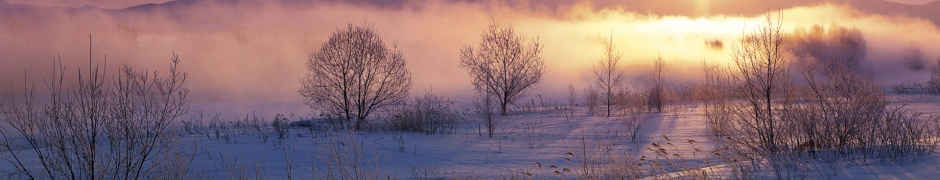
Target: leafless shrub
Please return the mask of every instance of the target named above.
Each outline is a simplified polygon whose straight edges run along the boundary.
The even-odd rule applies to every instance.
[[[593,114],[597,112],[597,109],[598,103],[600,99],[600,95],[594,90],[592,85],[589,85],[588,88],[584,89],[584,94],[583,96],[585,100],[585,105],[586,105],[588,109],[588,113],[589,113]]]
[[[184,130],[183,132],[187,134],[193,134],[198,135],[205,136],[206,139],[211,139],[218,129],[215,127],[218,127],[217,123],[222,122],[221,117],[221,113],[210,114],[200,110],[197,110],[194,114],[190,114],[190,116],[187,121],[186,119],[180,121],[180,127]]]
[[[892,89],[894,93],[901,94],[928,94],[933,93],[934,89],[933,90],[930,86],[930,82],[929,81],[925,83],[907,82],[903,82],[899,84],[892,85],[891,88]]]
[[[929,92],[934,93],[932,94],[940,95],[940,56],[938,56],[935,65],[931,70],[930,78],[927,83],[926,83],[929,89]]]
[[[216,114],[210,121],[208,126],[211,131],[215,136],[216,140],[223,139],[228,143],[232,140],[232,136],[234,133],[233,127],[227,122],[222,120],[220,117],[221,114]]]
[[[498,107],[495,98],[491,94],[482,92],[477,92],[477,95],[474,100],[473,104],[475,111],[476,116],[486,128],[488,137],[493,137],[498,127],[501,122],[501,118],[496,115]]]
[[[575,88],[574,87],[573,85],[569,85],[568,99],[569,103],[567,107],[564,112],[566,122],[568,122],[573,118],[575,111],[575,107],[577,107],[578,106]]]
[[[640,130],[646,125],[653,114],[648,113],[648,106],[646,104],[648,97],[642,93],[635,93],[623,92],[618,94],[618,99],[619,103],[624,105],[621,109],[620,116],[614,118],[623,123],[626,128],[626,132],[631,141],[635,141]]]
[[[736,174],[743,178],[753,177],[754,173],[770,169],[777,178],[805,178],[808,171],[824,171],[805,162],[806,157],[822,159],[832,164],[847,160],[864,159],[876,159],[895,162],[899,159],[908,159],[914,161],[935,149],[938,135],[928,119],[900,107],[888,108],[888,101],[882,86],[876,83],[870,75],[861,73],[849,66],[826,67],[822,64],[804,64],[803,71],[804,84],[797,84],[787,78],[789,62],[780,55],[779,22],[775,23],[768,15],[768,25],[753,34],[746,35],[740,45],[734,46],[733,52],[736,68],[732,71],[724,71],[714,67],[705,66],[707,82],[712,90],[706,90],[706,114],[719,148],[720,159],[730,164]]]
[[[653,70],[650,75],[653,85],[649,91],[648,96],[648,100],[647,104],[651,110],[654,109],[658,112],[662,112],[662,110],[665,104],[666,93],[663,70],[665,64],[663,60],[662,55],[658,55],[656,59],[653,60]]]
[[[716,147],[726,147],[728,143],[725,137],[730,136],[732,133],[731,110],[734,105],[732,96],[725,94],[725,89],[728,88],[728,79],[727,74],[719,70],[717,66],[708,67],[706,64],[706,84],[703,90],[704,109],[706,124],[711,133],[710,139],[711,139],[716,143]]]
[[[447,175],[447,172],[437,167],[433,166],[409,166],[410,172],[412,175],[414,179],[421,180],[442,180],[446,179]]]
[[[808,153],[811,157],[822,159],[828,162],[836,162],[845,160],[860,159],[866,160],[873,159],[882,162],[916,162],[918,158],[931,154],[936,148],[938,141],[937,129],[934,125],[935,120],[907,110],[902,106],[889,108],[883,107],[871,107],[880,103],[877,97],[850,97],[845,100],[835,100],[817,101],[800,109],[801,117],[797,119],[803,129],[797,130],[804,139],[797,140],[795,144],[790,145],[795,153]],[[836,105],[831,103],[854,103],[843,101],[860,99],[874,100],[873,103],[858,103],[851,105]]]
[[[267,126],[268,122],[265,118],[260,116],[255,113],[248,115],[246,114],[244,118],[237,120],[233,122],[236,128],[243,133],[249,133],[255,135],[264,142],[268,141],[272,135]]]
[[[428,90],[423,96],[415,97],[412,103],[404,105],[403,107],[392,112],[393,116],[389,121],[391,130],[420,132],[428,134],[449,133],[454,133],[463,119],[459,112],[452,110],[443,97],[434,94]]]
[[[603,176],[603,166],[605,163],[605,158],[603,158],[602,153],[597,151],[596,149],[590,148],[584,136],[582,136],[580,141],[581,152],[571,153],[566,154],[566,158],[571,158],[571,161],[577,163],[575,167],[576,173],[578,179],[601,179]]]
[[[615,102],[613,93],[617,91],[616,89],[620,84],[623,77],[623,73],[618,66],[622,52],[615,52],[616,48],[613,43],[612,34],[610,38],[605,44],[605,55],[593,69],[593,72],[595,76],[595,82],[601,89],[605,97],[604,103],[606,104],[606,116],[611,117],[611,107],[613,107]]]
[[[525,93],[541,80],[545,70],[545,63],[541,56],[543,47],[536,38],[529,44],[525,44],[526,39],[515,31],[512,26],[503,26],[493,19],[481,36],[481,40],[477,48],[468,45],[461,49],[460,66],[467,69],[472,79],[474,90],[492,97],[499,106],[501,115],[507,115],[507,109],[514,102],[524,97]]]
[[[518,168],[510,169],[501,169],[499,173],[492,175],[494,176],[490,179],[501,180],[522,180],[535,179],[533,176],[532,172],[528,169],[521,167],[516,167]]]
[[[919,161],[919,157],[924,157],[932,154],[940,141],[940,129],[937,129],[937,118],[924,117],[922,114],[906,110],[902,107],[896,107],[894,108],[889,108],[883,118],[871,130],[873,139],[862,142],[868,144],[862,146],[860,154],[870,157],[876,157],[882,162],[915,162]]]
[[[836,72],[830,72],[828,76],[819,77],[810,70],[814,68],[806,68],[807,70],[804,76],[807,82],[809,92],[804,94],[812,94],[811,98],[806,98],[812,103],[794,107],[795,112],[791,118],[795,120],[804,135],[794,138],[799,140],[788,144],[795,147],[794,143],[813,143],[813,149],[830,149],[836,151],[841,155],[857,154],[848,152],[856,147],[872,147],[867,143],[872,140],[870,135],[863,135],[872,132],[867,130],[874,130],[885,111],[887,100],[884,93],[878,85],[874,83],[873,79],[859,75],[846,69],[840,69]]]
[[[655,157],[643,157],[638,161],[638,165],[643,165],[649,168],[645,172],[655,179],[710,179],[709,174],[714,174],[716,168],[708,166],[712,165],[707,158],[701,161],[691,162],[692,159],[703,158],[711,155],[695,146],[696,141],[691,139],[673,141],[663,134],[664,141],[652,142],[646,150],[655,154]],[[679,143],[687,143],[691,149],[681,149],[676,146]]]
[[[363,146],[364,142],[356,137],[351,131],[347,133],[334,131],[325,137],[327,140],[317,147],[319,148],[318,153],[313,155],[314,174],[315,179],[336,179],[347,180],[370,179],[386,179],[390,178],[390,174],[378,167],[388,159],[377,149],[368,149]]]
[[[196,115],[191,115],[191,116],[189,120],[180,120],[180,125],[183,129],[183,131],[187,134],[203,134],[202,132],[205,130],[206,126],[205,122],[203,121],[205,116],[203,111],[199,110],[197,110]]]
[[[286,138],[288,133],[289,133],[288,120],[283,114],[277,114],[271,124],[274,130],[274,132],[278,135],[278,139],[284,139]]]
[[[302,86],[299,91],[305,102],[313,108],[321,108],[330,114],[346,123],[347,128],[361,129],[366,122],[369,115],[375,110],[384,106],[397,103],[405,99],[411,86],[411,76],[406,67],[406,61],[396,45],[391,49],[387,48],[376,30],[370,26],[354,26],[349,24],[347,28],[334,32],[318,51],[314,52],[308,59],[306,66],[309,71],[301,80]]]
[[[40,103],[35,95],[36,87],[25,86],[27,94],[20,98],[13,97],[9,100],[12,104],[3,107],[3,122],[9,127],[0,131],[7,156],[3,156],[16,170],[10,177],[34,179],[60,178],[77,179],[129,179],[152,178],[183,178],[187,171],[161,168],[166,166],[187,167],[192,159],[173,157],[186,155],[179,152],[179,129],[172,125],[189,109],[186,100],[188,90],[184,85],[187,75],[178,71],[179,58],[174,53],[168,76],[159,76],[159,72],[138,71],[127,65],[123,66],[118,74],[109,82],[104,74],[106,70],[93,65],[90,58],[87,74],[77,71],[77,86],[65,87],[65,67],[60,64],[54,70],[52,79],[45,81],[48,92],[48,102]],[[16,151],[12,145],[25,140],[24,151]]]
[[[477,180],[484,179],[481,175],[470,172],[451,172],[450,175],[450,179],[453,180]]]
[[[294,164],[294,160],[296,157],[296,149],[295,147],[282,142],[275,145],[277,149],[278,148],[281,149],[285,159],[284,163],[286,179],[290,180],[294,179],[294,174],[293,170]]]
[[[168,152],[168,154],[160,157],[154,161],[170,162],[163,166],[155,167],[154,170],[154,175],[147,178],[162,179],[179,179],[194,178],[195,174],[190,174],[193,160],[196,158],[198,149],[198,141],[192,141],[188,147],[183,145],[183,142],[179,143],[169,144],[166,148],[174,150]]]
[[[592,144],[597,142],[581,140],[578,147],[578,152],[568,152],[565,157],[574,163],[572,172],[576,175],[577,179],[710,179],[719,168],[711,166],[718,165],[712,162],[717,156],[701,149],[696,145],[697,141],[690,139],[678,140],[674,141],[663,135],[661,140],[657,140],[640,150],[652,153],[654,156],[639,155],[634,152],[619,152],[602,143]]]
[[[650,175],[649,166],[644,166],[641,162],[648,162],[645,156],[637,157],[637,155],[632,153],[623,153],[621,154],[612,154],[608,158],[610,162],[604,169],[605,175],[607,179],[642,179]]]
[[[803,99],[804,104],[795,107],[792,119],[798,128],[792,130],[800,134],[792,138],[796,142],[787,142],[788,146],[795,147],[799,153],[810,152],[814,158],[820,158],[830,161],[838,161],[850,159],[867,159],[874,158],[886,161],[900,162],[908,158],[913,161],[932,152],[936,145],[938,135],[931,125],[931,120],[915,112],[908,111],[902,106],[888,108],[888,101],[882,86],[878,85],[870,74],[860,74],[848,69],[834,68],[825,73],[814,72],[814,67],[808,67],[804,73],[807,84],[806,94],[812,95]]]
[[[567,97],[569,102],[568,107],[571,108],[578,106],[577,100],[577,96],[576,91],[573,85],[569,85],[569,90],[568,95]]]
[[[222,165],[224,166],[224,170],[228,179],[264,179],[264,177],[267,177],[267,170],[269,169],[263,168],[265,163],[254,161],[256,162],[240,162],[238,157],[226,155],[221,157]]]

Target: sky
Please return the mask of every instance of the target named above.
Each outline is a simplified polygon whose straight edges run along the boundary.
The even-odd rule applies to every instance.
[[[137,5],[152,3],[162,3],[167,2],[172,0],[6,0],[7,2],[21,4],[28,4],[45,6],[66,7],[94,6],[103,8],[114,9],[124,8]],[[909,4],[923,4],[936,0],[887,0],[889,1],[902,3]],[[694,1],[696,0],[689,0]]]
[[[68,7],[92,5],[115,10],[41,9],[0,12],[0,57],[5,64],[0,68],[1,84],[19,84],[25,81],[41,83],[51,75],[53,57],[59,57],[71,69],[87,67],[89,54],[89,34],[92,34],[92,58],[102,64],[106,55],[108,68],[115,71],[122,63],[164,72],[174,52],[182,59],[181,70],[190,73],[191,100],[201,102],[249,101],[254,102],[300,102],[297,92],[307,57],[323,43],[331,32],[348,24],[374,26],[388,45],[397,44],[404,54],[413,77],[412,94],[430,90],[449,98],[464,100],[470,96],[470,80],[465,70],[458,67],[460,47],[478,44],[481,33],[491,18],[511,25],[529,39],[537,39],[545,46],[543,55],[548,73],[528,99],[540,96],[558,102],[564,101],[569,85],[580,91],[592,82],[590,71],[603,54],[603,42],[611,36],[619,51],[623,52],[622,66],[627,76],[627,88],[638,91],[647,88],[649,71],[654,57],[662,55],[666,63],[667,83],[677,87],[702,81],[702,64],[727,65],[730,61],[730,48],[742,35],[763,24],[763,6],[778,7],[786,32],[815,25],[859,28],[868,43],[867,65],[883,84],[926,80],[926,71],[907,71],[898,60],[904,48],[912,44],[918,45],[930,64],[940,53],[940,33],[935,23],[920,17],[882,15],[863,12],[842,4],[810,3],[799,5],[786,3],[803,1],[774,1],[770,3],[754,3],[743,6],[729,5],[728,0],[689,0],[687,4],[676,5],[651,3],[626,7],[606,0],[586,1],[482,1],[472,0],[412,1],[382,1],[378,0],[344,1],[333,0],[307,1],[216,1],[192,0],[171,5],[121,9],[135,4],[164,2],[160,0],[125,1],[119,0],[38,0],[29,2],[34,5]],[[3,95],[13,94],[19,88],[0,88]],[[12,3],[21,3],[27,0],[6,0]],[[720,46],[712,46],[707,42],[721,42]]]
[[[891,1],[903,3],[910,4],[923,4],[936,0],[889,0]]]
[[[6,0],[7,2],[19,4],[27,4],[43,6],[64,7],[71,7],[94,6],[103,8],[114,9],[124,8],[137,5],[152,3],[163,3],[171,0]]]

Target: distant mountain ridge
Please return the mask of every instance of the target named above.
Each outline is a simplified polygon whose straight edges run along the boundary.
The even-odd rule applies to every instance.
[[[708,12],[699,12],[697,8],[698,4],[685,0],[592,0],[591,4],[596,8],[619,6],[624,7],[624,9],[640,13],[651,13],[661,15],[705,16],[721,14],[751,16],[758,15],[768,10],[783,9],[799,6],[814,5],[828,3],[845,4],[855,8],[862,12],[892,16],[907,16],[925,18],[940,27],[940,0],[922,4],[907,4],[883,0],[796,0],[776,1],[734,0],[706,1],[708,7]],[[105,11],[119,14],[124,13],[152,13],[160,11],[170,12],[175,11],[198,10],[200,6],[217,6],[248,7],[259,6],[265,3],[284,3],[286,7],[302,8],[327,3],[342,3],[380,8],[401,9],[412,1],[406,0],[399,1],[379,0],[241,0],[176,0],[163,3],[152,3],[133,6],[121,9],[103,9],[91,6],[70,8],[63,8],[16,4],[9,3],[4,0],[0,0],[0,9],[6,9],[0,15],[6,15],[19,12],[30,12],[40,9],[64,9],[75,12],[80,11]],[[562,0],[541,0],[539,1],[503,1],[508,4],[552,10],[556,10],[561,7],[573,5],[576,1]],[[443,0],[451,2],[479,2],[483,0]]]
[[[720,14],[753,16],[760,14],[768,10],[789,8],[799,6],[829,3],[846,4],[864,12],[893,16],[900,15],[918,17],[930,20],[936,25],[940,26],[940,1],[934,1],[924,4],[907,4],[883,0],[797,0],[775,1],[735,0],[707,1],[710,10],[709,14],[697,14],[695,4],[685,0],[594,0],[590,2],[597,8],[610,7],[620,5],[629,10],[641,13],[652,13],[662,15],[675,15],[696,16]],[[134,11],[142,11],[169,10],[211,2],[215,5],[235,5],[256,3],[260,1],[246,0],[177,0],[159,4],[146,4],[127,8],[123,10]],[[293,6],[308,6],[320,3],[345,3],[383,8],[391,8],[396,9],[404,6],[410,1],[366,0],[316,0],[312,1],[290,0],[271,0],[283,3],[289,3]],[[561,6],[570,5],[575,2],[567,0],[541,0],[539,1],[528,1],[528,6],[537,7],[544,7],[548,9],[556,9]],[[482,0],[445,0],[453,2],[478,2]]]
[[[865,12],[886,15],[893,16],[900,15],[905,16],[920,17],[932,21],[936,26],[940,26],[940,1],[932,1],[928,3],[919,5],[915,5],[879,0],[842,0],[843,2],[852,6],[860,11]]]

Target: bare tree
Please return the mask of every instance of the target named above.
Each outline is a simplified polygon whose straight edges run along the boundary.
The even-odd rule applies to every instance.
[[[109,95],[110,113],[105,120],[104,128],[105,142],[109,144],[107,157],[118,159],[115,165],[110,168],[119,172],[106,176],[121,178],[139,178],[146,177],[162,166],[179,166],[175,162],[149,161],[148,159],[156,157],[163,158],[165,153],[173,153],[169,143],[175,143],[178,137],[170,132],[176,132],[170,125],[174,123],[178,117],[182,116],[188,111],[188,104],[185,100],[188,94],[188,90],[183,84],[187,78],[187,74],[179,72],[177,66],[181,59],[173,53],[168,77],[160,77],[158,72],[135,71],[131,66],[125,65],[121,68],[121,72],[112,83],[114,90]],[[181,178],[180,175],[172,175],[164,178]],[[159,173],[165,175],[169,174]]]
[[[611,34],[610,38],[605,45],[605,57],[594,67],[593,71],[596,77],[595,81],[604,92],[606,108],[606,116],[610,118],[611,112],[611,108],[614,104],[613,94],[617,91],[615,88],[620,85],[623,76],[623,72],[619,70],[618,64],[622,55],[622,52],[615,52],[616,48],[613,43],[613,38]]]
[[[467,69],[472,79],[472,84],[475,91],[484,96],[493,96],[500,107],[500,115],[507,115],[507,108],[514,102],[524,96],[525,92],[541,81],[545,70],[545,65],[541,55],[543,46],[536,39],[527,44],[525,43],[526,39],[515,31],[512,26],[503,26],[493,19],[481,36],[481,40],[477,48],[467,45],[461,49],[460,62],[460,67]]]
[[[309,71],[301,80],[302,86],[299,92],[305,103],[314,108],[321,108],[332,116],[341,120],[347,128],[361,129],[370,114],[375,110],[387,105],[401,102],[406,97],[411,85],[411,76],[406,66],[406,61],[395,45],[390,50],[379,36],[378,32],[372,26],[354,26],[350,23],[346,28],[334,32],[318,51],[314,52],[308,59],[306,66]]]
[[[938,57],[935,65],[932,69],[930,79],[927,83],[928,87],[932,93],[940,95],[940,57]]]
[[[7,128],[0,130],[3,152],[9,154],[3,158],[17,169],[8,176],[17,179],[139,179],[143,178],[174,179],[184,179],[192,158],[179,150],[179,137],[173,123],[189,109],[186,100],[189,91],[184,85],[187,75],[177,70],[179,59],[174,53],[168,76],[161,76],[156,72],[137,71],[126,65],[121,70],[109,83],[104,73],[107,69],[93,66],[90,59],[87,75],[79,69],[76,77],[77,85],[68,87],[64,73],[65,67],[60,64],[54,69],[52,79],[45,81],[49,97],[36,97],[34,86],[23,86],[27,93],[23,97],[10,99],[11,104],[2,108],[2,121]],[[44,103],[36,100],[41,98],[49,100]]]
[[[785,150],[781,145],[786,138],[778,137],[783,131],[783,119],[788,111],[786,110],[791,103],[788,70],[788,61],[784,57],[783,40],[780,18],[773,19],[772,15],[766,14],[766,24],[751,33],[745,34],[743,38],[732,46],[733,71],[729,74],[727,83],[720,85],[725,96],[740,99],[735,101],[726,101],[731,105],[710,107],[717,117],[713,127],[720,127],[729,129],[718,131],[721,140],[728,143],[719,142],[739,155],[752,159],[765,158],[773,169],[778,178],[783,178],[790,172],[783,163],[790,162],[780,158],[779,154]]]
[[[577,102],[576,93],[575,89],[573,85],[569,84],[569,92],[568,94],[569,108],[573,108],[573,107],[577,106]]]
[[[576,94],[576,91],[573,85],[569,84],[569,88],[568,97],[569,105],[564,110],[565,115],[566,119],[566,122],[570,120],[573,116],[575,111],[575,107],[577,107],[578,106]]]
[[[761,28],[752,34],[748,34],[743,38],[741,43],[734,46],[732,52],[732,57],[737,68],[737,74],[732,75],[732,79],[741,84],[735,94],[744,98],[748,105],[746,114],[742,115],[744,123],[753,125],[753,132],[759,139],[760,147],[772,154],[776,151],[776,145],[777,141],[774,136],[775,115],[775,98],[781,96],[784,84],[782,83],[787,77],[787,62],[784,58],[782,48],[783,40],[780,30],[781,25],[780,21],[774,21],[771,16],[767,15],[767,25]]]
[[[665,98],[664,91],[665,91],[663,69],[665,65],[663,60],[662,55],[658,55],[656,59],[653,60],[653,67],[652,71],[650,75],[654,86],[650,90],[648,96],[648,102],[647,104],[650,109],[654,109],[658,112],[662,112],[663,107],[665,102]]]

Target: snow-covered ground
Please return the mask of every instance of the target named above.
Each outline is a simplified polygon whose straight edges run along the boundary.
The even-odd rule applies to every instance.
[[[561,178],[575,178],[580,159],[586,151],[597,159],[605,152],[621,153],[625,155],[655,157],[653,153],[645,149],[651,143],[661,143],[672,142],[679,149],[708,149],[710,145],[702,113],[696,108],[676,113],[666,113],[650,116],[650,122],[640,132],[635,142],[631,142],[625,126],[618,119],[578,112],[568,119],[563,111],[549,111],[508,116],[503,119],[497,133],[491,138],[475,123],[467,123],[460,127],[456,133],[428,135],[420,133],[400,132],[359,132],[351,135],[347,131],[332,136],[348,146],[350,142],[359,142],[369,158],[378,158],[382,169],[398,179],[412,179],[412,168],[451,174],[473,174],[488,179],[500,174],[528,173],[536,177]],[[206,170],[206,175],[210,177],[227,177],[226,165],[235,158],[250,168],[260,168],[266,172],[263,176],[277,179],[286,175],[286,157],[279,140],[273,139],[266,142],[250,134],[238,135],[228,142],[203,135],[188,135],[187,140],[198,141],[199,157],[194,161],[197,166]],[[302,128],[293,130],[284,142],[289,147],[288,156],[293,157],[292,161],[295,177],[309,176],[321,167],[313,167],[314,157],[328,142],[323,135]],[[695,144],[689,144],[687,140],[694,140]]]
[[[669,108],[667,112],[645,115],[649,122],[640,129],[636,141],[631,141],[627,126],[618,117],[608,118],[599,114],[588,114],[584,108],[575,108],[574,113],[548,108],[549,110],[525,112],[503,117],[497,133],[492,137],[487,137],[486,131],[478,122],[470,120],[462,124],[453,134],[428,134],[392,131],[334,132],[294,126],[284,140],[278,139],[269,123],[262,123],[264,132],[258,133],[246,124],[240,129],[230,126],[216,135],[217,128],[193,129],[183,137],[183,149],[196,149],[190,174],[197,178],[216,179],[228,179],[241,177],[267,179],[309,179],[323,176],[327,167],[323,160],[339,158],[359,158],[355,164],[373,174],[379,174],[382,178],[411,179],[427,177],[438,177],[446,179],[466,178],[493,179],[531,178],[540,179],[575,179],[592,164],[635,164],[648,170],[653,169],[653,161],[674,163],[683,168],[707,168],[710,177],[719,178],[729,173],[710,153],[713,145],[701,106],[687,105],[679,108]],[[940,176],[940,157],[935,153],[914,163],[847,162],[834,165],[819,165],[827,175],[810,172],[808,178],[859,179],[933,179]],[[930,115],[940,115],[940,96],[892,95],[895,105],[905,104],[910,109]],[[650,149],[654,143],[665,148],[672,159],[668,161]],[[671,164],[659,169],[664,173],[673,172]],[[330,153],[330,150],[339,150],[344,153]],[[4,163],[3,168],[11,168]],[[226,130],[230,136],[224,136]]]
[[[675,162],[687,162],[686,167],[712,167],[709,172],[720,175],[726,172],[716,160],[708,155],[713,146],[701,107],[692,105],[673,109],[669,112],[649,115],[649,122],[640,131],[636,141],[631,142],[626,126],[617,118],[607,118],[602,115],[586,113],[584,109],[578,109],[568,118],[563,110],[550,110],[512,115],[504,118],[495,136],[490,139],[476,121],[465,123],[455,133],[430,135],[406,132],[341,132],[331,135],[325,135],[301,128],[292,129],[288,138],[282,141],[273,138],[264,143],[260,138],[250,134],[237,135],[228,142],[203,135],[187,135],[187,141],[197,141],[199,153],[194,163],[197,175],[215,178],[232,176],[235,171],[252,177],[256,171],[261,173],[261,177],[280,179],[287,177],[287,158],[291,159],[292,176],[307,178],[322,174],[325,167],[321,164],[331,137],[342,147],[357,142],[362,151],[362,165],[379,169],[381,173],[402,179],[410,179],[422,176],[456,178],[468,176],[486,179],[510,177],[526,177],[556,179],[574,179],[584,166],[580,163],[586,160],[615,157],[652,159],[661,158],[648,148],[654,143],[666,146],[670,153],[682,156]],[[878,163],[848,162],[833,166],[825,165],[827,175],[814,175],[811,171],[808,177],[820,177],[840,179],[929,179],[940,176],[940,156],[936,155],[919,159],[916,163]],[[892,97],[896,105],[903,104],[909,108],[930,115],[940,115],[940,98],[931,96],[897,95]],[[236,160],[240,170],[232,171],[233,164]],[[281,148],[286,144],[288,151]]]

